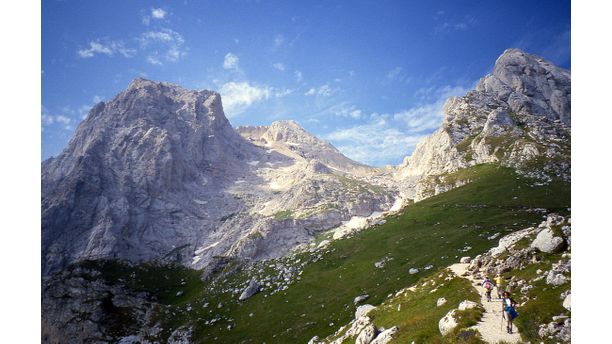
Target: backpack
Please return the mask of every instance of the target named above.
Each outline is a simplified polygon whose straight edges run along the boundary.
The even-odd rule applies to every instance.
[[[504,309],[507,313],[510,318],[511,321],[515,319],[518,315],[518,314],[514,307],[510,306],[505,306]]]
[[[493,288],[493,284],[489,281],[485,281],[483,284],[483,286],[484,288],[489,290]]]

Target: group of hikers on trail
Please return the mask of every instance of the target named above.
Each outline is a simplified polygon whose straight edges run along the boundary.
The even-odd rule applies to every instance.
[[[492,301],[491,300],[491,294],[494,286],[496,288],[498,299],[502,300],[502,324],[504,319],[507,321],[507,333],[512,334],[513,321],[518,315],[515,308],[516,304],[514,300],[510,297],[510,293],[508,291],[504,291],[503,284],[504,280],[498,273],[495,278],[495,282],[491,281],[487,275],[482,283],[482,287],[485,288],[485,294],[488,302]]]

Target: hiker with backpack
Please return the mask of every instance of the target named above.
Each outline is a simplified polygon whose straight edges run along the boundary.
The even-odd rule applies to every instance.
[[[487,277],[486,276],[482,284],[483,288],[485,288],[485,294],[488,302],[492,301],[491,300],[491,293],[494,285],[492,281]]]
[[[502,304],[502,316],[506,318],[507,324],[507,332],[512,335],[512,329],[513,321],[518,315],[515,309],[516,305],[514,299],[510,298],[510,294],[507,290],[503,293]]]

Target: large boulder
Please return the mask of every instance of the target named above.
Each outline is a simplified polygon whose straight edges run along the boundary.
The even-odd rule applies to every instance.
[[[254,279],[252,279],[249,283],[249,284],[244,290],[241,294],[239,298],[239,301],[243,301],[253,296],[254,294],[258,292],[259,288],[260,287],[258,282]]]
[[[460,258],[460,263],[465,264],[470,263],[471,261],[471,257],[467,256]]]
[[[540,232],[531,244],[531,247],[534,247],[543,252],[548,253],[556,253],[562,251],[565,245],[563,238],[559,236],[555,236],[551,228],[545,228]]]
[[[388,343],[392,340],[394,335],[399,331],[399,328],[396,326],[393,327],[388,329],[381,332],[370,344],[384,344]]]
[[[448,312],[439,322],[439,330],[442,335],[445,335],[451,332],[458,324],[455,318],[456,309],[453,309]]]

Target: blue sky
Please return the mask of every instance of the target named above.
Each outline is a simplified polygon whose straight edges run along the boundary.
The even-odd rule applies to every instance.
[[[397,164],[412,151],[421,138],[437,129],[443,118],[442,105],[449,96],[462,95],[492,69],[495,60],[506,48],[517,47],[541,56],[565,68],[570,68],[570,1],[194,1],[63,1],[47,0],[42,2],[42,159],[59,154],[66,145],[78,124],[96,102],[111,99],[137,77],[173,82],[187,88],[216,90],[222,94],[225,111],[232,125],[265,125],[279,119],[294,119],[310,132],[331,142],[350,158],[372,165]]]

